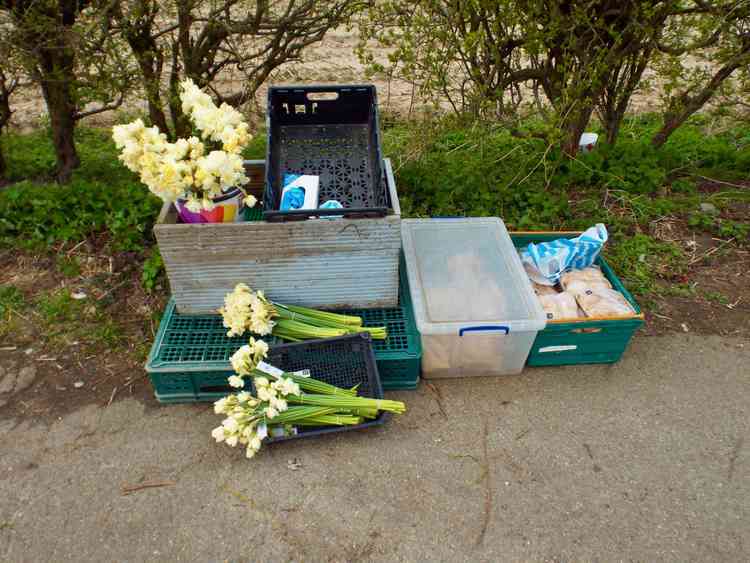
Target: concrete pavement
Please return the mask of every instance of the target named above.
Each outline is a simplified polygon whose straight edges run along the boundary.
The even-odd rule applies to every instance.
[[[408,403],[408,412],[380,429],[266,446],[255,460],[246,460],[241,451],[214,444],[209,435],[220,419],[206,406],[156,406],[128,398],[106,408],[90,405],[49,425],[30,420],[0,419],[0,561],[347,561],[370,560],[435,561],[750,561],[750,342],[682,333],[664,337],[638,338],[618,365],[529,369],[519,376],[435,382],[434,390],[423,384],[418,391],[388,394]],[[122,487],[143,482],[173,483],[122,495]]]

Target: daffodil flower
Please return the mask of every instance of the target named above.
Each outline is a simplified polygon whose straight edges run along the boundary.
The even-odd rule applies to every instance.
[[[244,381],[242,377],[235,375],[233,375],[228,378],[228,381],[229,385],[235,388],[240,388],[244,387]]]
[[[224,426],[219,426],[213,430],[211,434],[214,439],[215,439],[217,443],[221,443],[225,438],[225,430]]]

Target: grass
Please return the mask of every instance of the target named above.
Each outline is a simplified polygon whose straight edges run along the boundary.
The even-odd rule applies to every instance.
[[[12,285],[0,285],[0,317],[6,317],[11,311],[23,308],[25,304],[25,300],[21,291],[16,287]]]
[[[658,241],[642,233],[622,238],[614,245],[608,245],[605,251],[605,256],[629,290],[640,295],[659,292],[658,279],[666,279],[674,284],[685,271],[687,262],[685,255],[681,248],[674,243]]]
[[[69,290],[59,290],[49,293],[43,293],[39,295],[36,301],[36,310],[40,315],[43,323],[52,329],[66,331],[70,328],[70,324],[81,318],[84,312],[84,301],[73,299]]]
[[[77,278],[81,273],[81,268],[79,262],[75,256],[70,257],[64,256],[58,258],[56,264],[58,270],[67,278]]]
[[[69,289],[58,289],[39,294],[35,299],[34,308],[40,327],[51,342],[63,342],[70,339],[83,341],[92,346],[114,347],[125,339],[123,330],[116,320],[108,311],[106,305],[96,302],[92,302],[90,298],[78,300],[73,298]]]
[[[706,291],[703,295],[706,300],[712,301],[722,305],[727,305],[730,301],[728,297],[720,292],[716,291]]]

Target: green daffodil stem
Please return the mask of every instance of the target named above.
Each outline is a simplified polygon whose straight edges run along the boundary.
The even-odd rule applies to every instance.
[[[280,413],[273,418],[266,421],[270,424],[283,424],[302,420],[307,418],[333,414],[337,412],[338,409],[334,407],[307,407],[291,406],[285,411]]]
[[[386,327],[362,327],[362,318],[325,312],[300,307],[283,305],[274,303],[274,309],[278,319],[276,324],[283,326],[290,322],[299,323],[294,326],[304,325],[310,327],[319,327],[323,329],[344,331],[339,335],[352,333],[365,332],[369,333],[373,339],[385,339],[387,335]],[[280,336],[274,328],[274,334]],[[314,330],[309,328],[310,332],[314,333]]]
[[[356,387],[350,390],[337,387],[310,377],[305,377],[291,373],[283,373],[282,377],[291,379],[300,386],[301,389],[315,394],[352,396],[356,395]],[[278,377],[263,371],[256,369],[251,373],[252,377],[262,377],[278,379]]]
[[[302,426],[313,426],[336,425],[338,426],[362,424],[363,418],[358,416],[343,414],[331,414],[327,415],[322,415],[306,418],[295,422],[295,425]]]
[[[274,305],[277,309],[284,309],[289,312],[323,321],[340,324],[355,326],[362,326],[362,321],[361,317],[321,311],[305,307],[290,305],[285,305],[274,303]]]
[[[374,409],[391,412],[398,414],[405,412],[405,406],[404,402],[368,398],[364,397],[349,397],[325,395],[303,394],[301,395],[288,395],[285,397],[288,402],[293,404],[337,407],[340,409],[355,409],[359,408]]]
[[[347,331],[344,329],[309,325],[303,322],[287,319],[279,319],[275,324],[271,333],[281,338],[311,339],[330,338],[347,335]]]

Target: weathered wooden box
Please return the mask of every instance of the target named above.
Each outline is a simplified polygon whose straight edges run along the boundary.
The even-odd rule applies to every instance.
[[[223,305],[224,296],[240,281],[255,289],[263,289],[270,298],[279,302],[332,309],[352,309],[396,307],[398,302],[398,268],[401,245],[401,224],[400,209],[390,161],[384,158],[384,171],[391,201],[391,214],[381,218],[341,219],[329,220],[315,219],[277,223],[261,221],[213,224],[182,224],[177,222],[177,215],[173,205],[165,203],[154,229],[178,311],[183,314],[212,313]],[[264,161],[249,161],[246,166],[252,187],[264,177]]]

